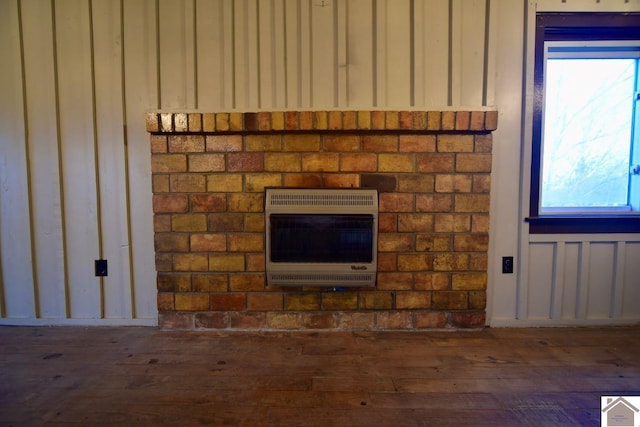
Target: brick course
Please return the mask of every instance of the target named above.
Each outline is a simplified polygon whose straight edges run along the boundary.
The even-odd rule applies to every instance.
[[[497,124],[497,111],[290,111],[249,113],[149,113],[146,121],[150,139],[159,319],[160,326],[169,329],[319,329],[364,330],[482,327],[485,320],[492,136]],[[264,189],[271,186],[377,188],[380,196],[377,287],[336,291],[326,288],[266,287],[264,271]]]

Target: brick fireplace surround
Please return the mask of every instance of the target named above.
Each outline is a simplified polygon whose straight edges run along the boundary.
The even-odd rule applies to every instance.
[[[284,112],[232,113],[148,113],[147,121],[152,157],[152,176],[159,326],[166,329],[302,330],[404,330],[434,328],[479,328],[485,324],[492,134],[497,126],[497,111],[292,111]],[[377,187],[380,201],[377,287],[344,289],[265,286],[264,187]]]

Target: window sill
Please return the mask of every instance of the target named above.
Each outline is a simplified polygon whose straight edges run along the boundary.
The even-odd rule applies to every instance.
[[[586,215],[544,215],[546,216],[530,217],[524,220],[529,223],[529,234],[554,234],[577,233],[584,233],[588,234],[595,233],[640,233],[640,215],[608,215],[604,216]]]

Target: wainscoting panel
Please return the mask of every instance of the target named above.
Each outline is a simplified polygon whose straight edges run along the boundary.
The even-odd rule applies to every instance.
[[[624,260],[622,270],[622,292],[620,293],[622,297],[622,319],[640,319],[640,304],[637,304],[640,300],[640,244],[637,240],[634,242],[626,242],[624,257],[619,257]]]
[[[520,312],[528,318],[542,319],[550,317],[550,309],[553,295],[554,271],[554,266],[556,247],[554,243],[530,245],[529,272],[527,292],[522,292]]]
[[[528,249],[529,264],[526,273],[526,279],[519,284],[519,301],[518,320],[524,323],[557,324],[594,324],[611,322],[626,323],[640,320],[640,310],[637,305],[640,281],[638,262],[640,258],[640,242],[637,236],[632,235],[584,236],[544,236],[532,236]]]

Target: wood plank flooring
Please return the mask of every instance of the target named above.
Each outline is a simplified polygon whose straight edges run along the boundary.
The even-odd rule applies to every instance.
[[[600,395],[640,395],[640,327],[489,329],[478,331],[386,332],[268,332],[262,333],[170,332],[149,328],[0,327],[0,426],[62,425],[98,426],[102,425],[169,426],[213,425],[246,426],[552,426],[600,426]]]

